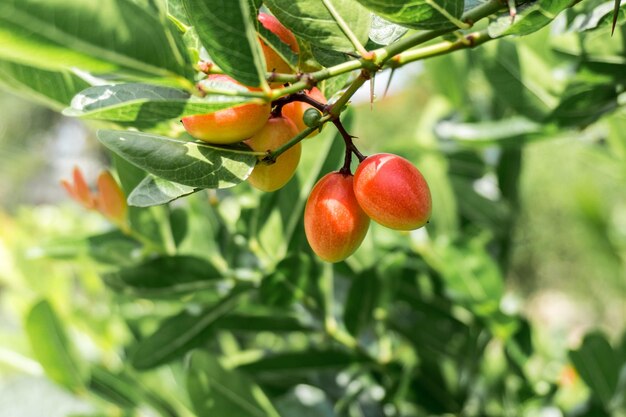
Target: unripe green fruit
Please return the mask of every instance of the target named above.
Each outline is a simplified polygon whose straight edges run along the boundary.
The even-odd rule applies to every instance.
[[[303,117],[306,111],[313,108],[312,106],[306,103],[298,101],[293,101],[283,106],[282,111],[282,115],[292,120],[300,133],[307,128],[307,124],[304,123]],[[305,94],[323,104],[327,103],[326,98],[318,88],[314,87]],[[306,137],[311,138],[319,133],[318,131],[314,131]]]
[[[360,163],[355,173],[354,180],[354,192],[359,204],[371,219],[384,226],[398,230],[412,230],[424,226],[430,218],[432,205],[430,190],[420,171],[407,160],[396,155],[383,153],[370,156]]]
[[[301,143],[297,143],[277,158],[275,163],[268,165],[264,163],[258,163],[254,168],[251,174],[248,178],[248,182],[256,188],[267,192],[274,191],[284,186],[294,175],[301,156]],[[294,125],[289,119],[282,117],[276,117],[268,120],[265,126],[249,139],[245,143],[255,151],[262,152],[273,151],[297,135],[297,131]]]
[[[356,200],[353,189],[353,175],[333,172],[324,176],[313,188],[305,206],[304,221],[305,234],[310,245],[314,252],[322,259],[329,262],[340,262],[355,252],[362,242],[367,233],[369,226],[370,220]]]
[[[322,116],[321,112],[314,108],[309,108],[304,112],[303,119],[304,124],[308,127],[312,127],[317,126]]]
[[[195,115],[185,117],[181,120],[186,131],[195,138],[214,144],[230,144],[239,142],[250,137],[265,125],[269,117],[272,105],[268,104],[246,104],[239,106],[216,111],[212,113]],[[208,77],[207,81],[215,81],[220,83],[231,84],[238,89],[243,87],[230,77],[225,75],[215,74]]]

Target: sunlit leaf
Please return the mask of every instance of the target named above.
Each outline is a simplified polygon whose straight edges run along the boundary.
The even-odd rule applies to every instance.
[[[85,81],[68,70],[46,70],[35,67],[7,61],[0,60],[0,86],[6,88],[14,93],[19,94],[34,100],[55,110],[60,111],[68,105],[69,105],[74,95],[88,87],[89,83]]]
[[[259,47],[256,26],[251,20],[250,5],[247,0],[219,0],[208,2],[201,0],[183,0],[187,16],[195,28],[200,40],[207,50],[213,61],[225,72],[243,84],[256,87],[264,83],[265,61]]]
[[[177,89],[147,84],[126,83],[124,84],[97,86],[91,87],[82,91],[74,97],[69,108],[64,111],[64,115],[84,118],[120,122],[156,122],[168,119],[178,118],[190,115],[211,113],[221,109],[232,107],[245,103],[248,99],[237,97],[214,95],[209,95],[203,98],[192,96],[185,91]]]
[[[354,51],[354,47],[348,39],[321,0],[265,0],[265,4],[280,21],[297,36],[306,40],[319,47],[339,51]],[[332,3],[337,11],[343,18],[362,44],[367,42],[370,25],[370,13],[354,0],[333,0]]]
[[[251,172],[256,162],[256,156],[244,151],[239,151],[235,149],[219,148],[195,142],[188,142],[139,132],[100,130],[97,137],[105,146],[137,166],[158,177],[184,185],[196,188],[227,188],[236,185],[247,178]]]
[[[432,0],[394,0],[381,2],[376,0],[358,0],[359,2],[372,11],[390,21],[407,27],[419,29],[435,29],[451,26],[451,18],[460,18],[464,10],[464,1]]]
[[[48,301],[44,300],[34,305],[31,309],[26,319],[25,328],[32,348],[36,358],[43,367],[48,377],[57,383],[71,390],[77,390],[85,385],[86,377],[85,372],[80,363],[68,338],[62,323]]]
[[[152,175],[147,175],[128,196],[128,204],[132,206],[141,207],[147,207],[165,204],[182,197],[198,191],[196,188],[168,181]]]
[[[76,0],[7,0],[0,3],[0,58],[46,69],[62,69],[76,67],[100,73],[118,70],[125,70],[144,77],[170,77],[174,79],[190,76],[190,64],[179,36],[161,23],[157,16],[128,0],[102,0],[95,2]]]

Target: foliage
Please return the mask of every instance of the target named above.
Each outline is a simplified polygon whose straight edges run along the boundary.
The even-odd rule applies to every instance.
[[[588,334],[563,364],[571,379],[534,371],[531,364],[539,355],[530,322],[518,311],[504,309],[514,227],[520,207],[520,176],[526,143],[597,129],[608,138],[604,158],[623,163],[624,92],[626,24],[624,8],[613,2],[533,1],[517,4],[515,20],[502,2],[325,0],[207,1],[197,0],[103,0],[95,3],[76,0],[11,0],[0,2],[0,85],[71,116],[98,122],[98,139],[112,152],[117,175],[130,205],[125,226],[83,238],[92,227],[78,228],[75,238],[57,237],[39,247],[39,257],[56,260],[50,272],[63,291],[37,287],[42,271],[29,264],[20,280],[3,271],[17,310],[25,312],[26,355],[36,360],[47,377],[76,396],[90,398],[94,416],[294,416],[537,415],[548,408],[573,416],[623,416],[625,392],[626,346],[597,332]],[[296,176],[279,192],[259,194],[244,183],[261,155],[242,145],[219,147],[191,140],[178,125],[180,117],[259,102],[272,102],[317,84],[333,104],[310,130],[294,138],[290,147],[327,122],[340,120],[349,132],[358,130],[350,110],[342,112],[357,89],[381,70],[396,69],[426,59],[420,82],[429,88],[417,115],[411,101],[403,138],[385,141],[364,137],[359,146],[376,151],[395,151],[418,165],[432,187],[434,215],[427,229],[403,234],[374,225],[356,255],[334,266],[320,261],[305,242],[302,214],[308,194],[320,177],[342,165],[344,135],[329,126],[307,143]],[[256,12],[263,5],[297,36],[301,54],[293,56],[270,34],[261,32],[265,40],[302,73],[268,74],[257,40]],[[206,75],[193,61],[212,62],[209,71],[223,72],[255,90],[195,88]],[[29,289],[28,305],[16,293],[14,281]],[[612,241],[618,262],[623,263],[624,247]],[[285,87],[269,88],[274,81],[286,82]],[[590,391],[579,397],[583,382]]]

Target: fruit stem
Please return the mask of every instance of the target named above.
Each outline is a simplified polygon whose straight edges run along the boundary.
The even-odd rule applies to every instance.
[[[264,158],[261,159],[261,162],[269,165],[275,163],[277,158],[282,154],[312,133],[325,123],[331,119],[328,115],[321,118],[315,126],[309,127],[304,130],[300,132],[294,137],[284,144],[273,151],[267,152]]]
[[[416,46],[426,42],[442,35],[455,31],[458,27],[451,23],[449,27],[435,30],[418,32],[408,36],[399,41],[374,51],[376,58],[375,63],[382,66],[396,55]],[[490,0],[468,11],[461,17],[460,21],[466,24],[470,27],[474,25],[476,21],[486,17],[503,9],[504,5],[503,0]]]
[[[404,52],[395,56],[393,60],[394,64],[400,66],[410,62],[421,60],[427,57],[431,57],[444,54],[461,49],[472,48],[493,39],[489,35],[486,29],[482,31],[469,33],[461,37],[455,41],[446,41],[431,45],[421,48]]]
[[[281,97],[312,87],[318,82],[346,73],[356,70],[361,69],[371,73],[383,68],[394,68],[411,61],[398,62],[398,55],[414,47],[458,29],[457,25],[451,23],[449,27],[435,30],[417,32],[385,47],[372,51],[360,51],[361,58],[348,61],[310,73],[286,74],[271,72],[266,72],[266,79],[273,82],[278,81],[292,84],[286,87],[273,89],[269,92],[248,92],[240,95],[263,98],[268,101],[275,100]],[[457,24],[461,22],[469,27],[473,26],[477,21],[489,16],[505,8],[507,0],[489,0],[466,12],[459,20]],[[202,60],[198,65],[199,70],[208,74],[218,73],[223,74],[223,70],[214,64]],[[418,50],[423,54],[419,59],[427,58],[453,51],[462,47],[451,48],[447,50],[436,49],[436,53],[429,55],[435,45]],[[443,42],[436,45],[442,48],[450,46],[451,42]],[[220,91],[211,91],[207,93],[223,93]],[[417,50],[412,50],[411,53],[420,54]],[[223,95],[237,95],[231,93],[227,93]],[[463,45],[467,47],[476,45]]]
[[[340,172],[345,175],[351,175],[351,170],[352,154],[354,153],[361,163],[366,157],[358,149],[354,144],[352,139],[356,137],[349,134],[341,122],[339,118],[332,119],[332,121],[335,126],[340,133],[344,141],[345,145],[345,153],[344,164],[339,171]]]
[[[306,94],[302,92],[296,92],[284,97],[282,97],[272,102],[272,108],[273,106],[272,115],[274,117],[279,117],[281,114],[283,106],[289,103],[296,101],[304,102],[312,106],[318,110],[323,113],[328,113],[328,106],[312,98]]]
[[[351,97],[355,94],[358,89],[370,78],[370,74],[367,70],[362,70],[358,77],[353,81],[344,93],[340,96],[338,100],[333,103],[328,111],[329,114],[335,118],[338,118],[340,113],[346,105]]]

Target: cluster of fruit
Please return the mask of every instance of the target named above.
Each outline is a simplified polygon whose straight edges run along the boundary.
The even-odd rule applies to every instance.
[[[304,218],[305,232],[309,243],[316,254],[322,259],[329,262],[338,262],[346,258],[356,251],[367,233],[371,219],[384,226],[397,230],[412,230],[422,227],[427,223],[431,213],[431,195],[427,184],[420,171],[407,160],[397,155],[382,153],[367,157],[359,165],[353,177],[349,172],[338,171],[327,174],[313,188],[306,204]]]
[[[217,111],[213,113],[189,116],[182,119],[183,126],[192,137],[213,144],[222,145],[243,142],[253,150],[260,152],[273,151],[307,128],[303,120],[305,111],[313,106],[299,101],[293,101],[282,106],[280,114],[272,115],[270,103],[259,104],[253,103]],[[301,154],[301,144],[297,143],[283,154],[272,164],[257,164],[247,180],[251,185],[263,191],[274,191],[285,185],[295,173]],[[262,13],[258,17],[261,24],[289,46],[294,53],[298,53],[299,49],[297,41],[293,34],[287,29],[273,16]],[[269,72],[292,73],[291,67],[271,48],[261,40],[259,40]],[[229,89],[247,89],[252,91],[255,89],[243,86],[227,75],[211,74],[199,85],[215,85]],[[318,88],[314,87],[306,95],[325,105],[326,99]],[[315,136],[316,131],[309,136]]]
[[[406,159],[390,154],[378,154],[363,159],[353,176],[350,172],[350,151],[346,163],[340,171],[327,174],[314,187],[307,201],[304,217],[305,233],[314,252],[322,259],[329,262],[338,262],[348,257],[359,247],[367,232],[371,219],[389,228],[400,230],[412,230],[423,226],[429,220],[431,209],[431,197],[427,184],[420,172]],[[314,108],[311,104],[300,101],[286,101],[272,109],[272,104],[247,104],[206,114],[184,117],[182,122],[187,132],[195,138],[219,145],[243,142],[255,151],[262,152],[273,151],[307,128],[305,122],[307,110]],[[274,191],[285,185],[295,173],[301,154],[301,144],[298,142],[276,158],[273,164],[258,163],[247,180],[251,185],[263,191]],[[296,37],[273,16],[261,13],[258,19],[264,27],[272,32],[295,53],[299,52]],[[267,70],[283,73],[291,73],[293,69],[271,48],[259,39],[267,65]],[[238,83],[226,75],[214,74],[208,76],[202,83],[224,85],[228,88],[254,90]],[[315,102],[318,107],[325,104],[326,100],[320,90],[314,87],[306,93],[311,102]]]

